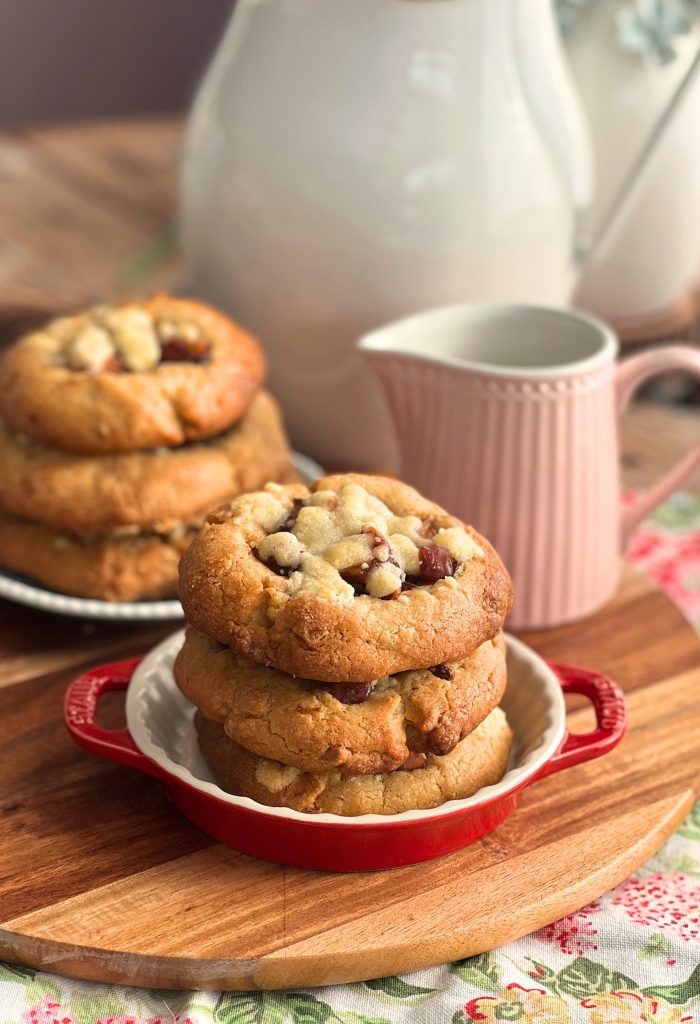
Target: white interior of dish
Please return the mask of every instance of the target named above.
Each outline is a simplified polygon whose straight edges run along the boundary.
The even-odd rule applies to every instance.
[[[195,709],[176,687],[171,667],[184,638],[182,629],[162,642],[148,654],[134,674],[127,693],[126,710],[127,723],[135,743],[143,753],[173,776],[227,803],[268,815],[312,823],[331,823],[346,826],[429,819],[482,804],[517,787],[536,773],[558,749],[565,731],[565,705],[560,685],[554,673],[538,655],[516,638],[508,635],[508,687],[501,703],[514,735],[509,771],[498,784],[481,789],[468,799],[450,801],[436,808],[406,811],[395,815],[370,814],[352,817],[329,814],[308,814],[285,808],[266,807],[248,798],[228,794],[217,785],[199,751],[193,720]]]

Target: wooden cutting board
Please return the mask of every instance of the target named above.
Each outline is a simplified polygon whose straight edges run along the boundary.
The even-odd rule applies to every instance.
[[[641,577],[628,571],[617,600],[592,618],[570,627],[524,636],[544,656],[601,670],[616,679],[628,694],[630,729],[623,743],[605,759],[571,769],[530,787],[520,808],[499,829],[470,848],[434,862],[362,876],[312,873],[257,861],[215,844],[171,807],[159,783],[115,764],[93,758],[73,746],[62,725],[61,706],[65,686],[83,664],[145,650],[163,631],[106,630],[71,642],[70,626],[35,615],[36,634],[52,652],[40,671],[41,652],[17,654],[0,665],[0,940],[0,958],[83,978],[157,987],[248,988],[312,986],[373,978],[459,958],[505,943],[579,907],[619,882],[661,845],[693,804],[700,768],[700,644],[671,602]],[[580,706],[570,714],[571,727],[590,729],[591,711]]]

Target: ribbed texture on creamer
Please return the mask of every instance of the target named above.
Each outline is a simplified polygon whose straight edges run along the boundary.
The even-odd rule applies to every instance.
[[[619,496],[617,434],[611,367],[550,381],[484,375],[397,356],[369,353],[392,408],[402,449],[402,478],[485,535],[501,555],[514,581],[516,601],[509,623],[514,628],[547,626],[581,617],[605,602],[615,589],[619,568]]]

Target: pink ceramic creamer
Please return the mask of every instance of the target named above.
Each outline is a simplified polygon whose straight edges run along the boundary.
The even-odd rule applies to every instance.
[[[364,336],[358,343],[380,378],[393,415],[402,451],[402,478],[483,533],[501,554],[513,578],[517,597],[510,622],[512,628],[553,626],[589,614],[611,597],[618,583],[620,555],[634,526],[700,463],[700,445],[632,506],[621,507],[619,477],[618,418],[636,388],[652,376],[678,368],[700,377],[700,351],[679,345],[655,348],[617,364],[618,342],[610,327],[592,317],[568,310],[503,304],[447,307],[409,317]]]

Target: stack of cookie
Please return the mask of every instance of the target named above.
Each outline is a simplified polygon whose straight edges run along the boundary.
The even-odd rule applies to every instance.
[[[291,479],[288,448],[276,403],[260,387],[266,366],[258,343],[222,315],[201,303],[158,295],[146,300],[92,309],[80,315],[58,319],[20,341],[3,355],[0,371],[0,565],[63,593],[116,601],[176,595],[178,561],[209,509],[269,480]]]
[[[180,596],[189,623],[186,638],[174,667],[176,683],[195,706],[200,749],[222,788],[269,805],[346,815],[391,814],[462,798],[501,778],[508,762],[512,734],[498,705],[507,681],[502,626],[512,600],[510,580],[498,556],[482,537],[404,484],[386,478],[349,474],[326,477],[311,486],[269,484],[261,491],[240,497],[210,515],[181,562]]]

